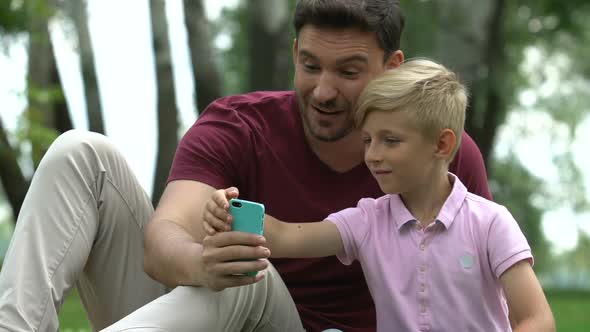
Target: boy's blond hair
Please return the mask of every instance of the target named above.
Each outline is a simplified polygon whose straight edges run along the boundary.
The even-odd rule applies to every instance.
[[[432,61],[424,59],[416,59],[407,61],[397,68],[388,70],[376,78],[367,85],[359,97],[355,114],[355,123],[359,128],[364,123],[368,114],[375,111],[390,112],[404,111],[409,115],[411,123],[427,138],[437,139],[443,129],[451,129],[457,137],[457,141],[451,155],[451,160],[459,148],[464,127],[466,109],[468,100],[468,93],[464,85],[460,83],[455,74],[443,66]]]

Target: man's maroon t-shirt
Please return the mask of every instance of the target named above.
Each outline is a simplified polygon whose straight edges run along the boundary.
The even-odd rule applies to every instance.
[[[378,197],[384,195],[363,162],[346,173],[339,173],[329,168],[312,152],[305,138],[296,98],[294,92],[258,92],[249,94],[227,97],[213,102],[184,136],[178,147],[168,181],[184,179],[199,181],[217,188],[239,187],[241,198],[261,202],[265,205],[267,213],[284,221],[315,221],[322,220],[331,213],[353,206],[363,197]],[[376,326],[374,306],[358,262],[350,266],[343,265],[334,257],[313,259],[271,259],[287,286],[296,304],[305,328],[310,331],[320,331],[331,327],[347,331],[374,331]],[[479,150],[469,136],[464,135],[457,159],[452,163],[450,171],[456,174],[471,192],[490,198],[484,164]]]

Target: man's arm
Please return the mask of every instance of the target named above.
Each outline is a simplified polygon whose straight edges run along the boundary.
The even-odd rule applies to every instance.
[[[511,267],[502,274],[500,278],[506,298],[509,310],[510,316],[513,321],[513,331],[517,332],[534,331],[538,332],[551,331],[555,331],[555,321],[548,303],[533,270],[528,261],[522,260]]]
[[[264,244],[264,239],[251,234],[234,232],[222,233],[206,238],[202,225],[202,219],[204,204],[216,189],[201,182],[185,180],[176,180],[168,184],[151,221],[146,227],[144,235],[145,244],[144,269],[151,277],[170,287],[185,285],[206,286],[215,290],[257,282],[261,278],[231,275],[237,273],[264,269],[268,264],[263,260],[236,262],[229,261],[244,258],[265,258],[269,255],[260,246]]]

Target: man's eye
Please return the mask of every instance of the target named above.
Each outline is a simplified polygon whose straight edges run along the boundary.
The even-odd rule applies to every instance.
[[[314,64],[306,63],[303,64],[303,65],[306,70],[309,71],[317,71],[319,68],[320,67]]]
[[[369,145],[371,142],[371,138],[363,138],[362,140],[364,144],[365,145]]]
[[[350,70],[343,70],[341,72],[343,76],[349,78],[353,78],[359,75],[358,71]]]

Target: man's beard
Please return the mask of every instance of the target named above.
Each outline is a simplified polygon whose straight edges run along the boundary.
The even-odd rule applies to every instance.
[[[334,142],[339,140],[345,137],[349,134],[354,130],[354,124],[353,120],[348,116],[345,121],[343,126],[337,130],[327,135],[321,133],[317,128],[320,124],[313,126],[306,111],[306,105],[313,108],[308,100],[307,104],[303,97],[298,94],[297,96],[299,109],[302,119],[304,128],[311,136],[320,141],[327,142]],[[331,102],[321,105],[328,109],[335,108],[334,102]],[[347,106],[345,109],[349,109]]]

